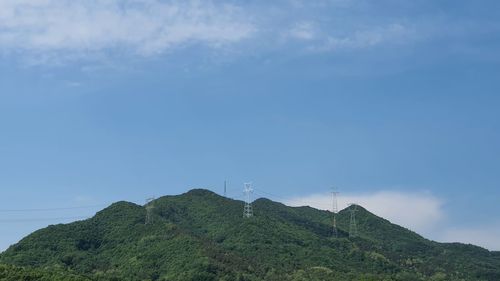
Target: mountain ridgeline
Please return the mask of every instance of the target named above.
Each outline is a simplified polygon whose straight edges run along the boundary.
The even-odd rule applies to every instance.
[[[155,204],[150,219],[146,225],[146,207],[126,202],[118,202],[99,212],[93,218],[68,224],[55,225],[36,231],[8,249],[0,255],[0,280],[168,280],[172,281],[191,280],[267,280],[271,281],[328,280],[471,280],[500,281],[500,253],[489,251],[479,247],[455,243],[449,244],[433,242],[373,214],[357,205],[358,237],[348,238],[350,209],[343,210],[337,215],[339,233],[337,238],[332,236],[332,213],[308,207],[291,207],[265,199],[258,199],[253,204],[255,216],[243,219],[243,202],[223,197],[209,191],[197,189],[178,196],[165,196],[148,204]]]

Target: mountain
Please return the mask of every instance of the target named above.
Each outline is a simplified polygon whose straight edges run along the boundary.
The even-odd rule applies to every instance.
[[[17,281],[21,280],[40,281],[91,281],[92,279],[81,275],[73,274],[63,269],[53,269],[29,268],[19,267],[8,265],[0,265],[0,280],[4,281]]]
[[[490,251],[471,245],[438,243],[426,239],[417,234],[374,215],[360,206],[352,206],[339,212],[338,216],[339,234],[337,238],[332,236],[332,213],[308,207],[291,207],[266,199],[258,199],[253,203],[254,217],[243,218],[243,202],[223,197],[207,190],[195,189],[181,195],[162,197],[144,206],[126,202],[118,202],[97,213],[93,218],[68,224],[55,225],[36,231],[8,249],[0,255],[0,280],[226,280],[274,280],[278,281],[321,280],[480,280],[490,281],[500,280],[500,253]],[[348,238],[349,221],[351,208],[357,208],[356,217],[359,235],[354,238]],[[153,208],[150,222],[146,224],[147,206]],[[24,279],[17,278],[13,275],[28,276]]]

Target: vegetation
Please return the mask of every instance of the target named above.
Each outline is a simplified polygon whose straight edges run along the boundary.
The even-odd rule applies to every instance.
[[[7,281],[31,280],[44,281],[90,281],[91,279],[83,276],[79,276],[62,270],[53,270],[33,269],[18,267],[7,265],[0,265],[0,280]]]
[[[328,280],[475,280],[500,280],[500,253],[488,251],[472,245],[436,243],[378,217],[359,206],[357,214],[359,237],[352,239],[347,237],[349,215],[348,210],[341,211],[338,216],[340,235],[334,239],[331,234],[331,213],[307,207],[292,208],[266,199],[260,199],[254,202],[254,217],[247,219],[242,218],[242,202],[225,198],[205,190],[193,190],[183,195],[162,197],[151,203],[155,206],[152,224],[145,224],[146,211],[145,207],[125,202],[117,202],[90,219],[65,225],[54,225],[33,233],[0,255],[0,263],[7,265],[0,267],[0,280],[166,280],[172,281],[191,280],[267,280],[271,281]]]

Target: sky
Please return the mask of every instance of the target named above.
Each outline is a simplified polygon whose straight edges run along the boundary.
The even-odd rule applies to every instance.
[[[338,188],[340,209],[354,202],[381,216],[436,241],[472,243],[494,250],[500,250],[500,37],[500,2],[492,0],[476,1],[345,0],[209,1],[123,0],[0,0],[0,252],[35,230],[56,223],[65,223],[88,217],[115,201],[125,200],[143,204],[147,198],[182,193],[194,188],[206,188],[222,194],[225,179],[228,184],[228,197],[240,199],[245,181],[254,183],[254,198],[265,197],[294,206],[307,205],[328,210],[331,205],[331,187]]]

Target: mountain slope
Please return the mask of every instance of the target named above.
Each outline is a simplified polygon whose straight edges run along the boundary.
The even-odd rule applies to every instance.
[[[243,202],[223,197],[206,190],[193,190],[182,195],[162,197],[154,201],[154,212],[151,224],[145,224],[146,207],[124,202],[118,202],[103,210],[90,219],[65,225],[51,226],[33,233],[0,255],[0,263],[27,267],[65,269],[96,280],[191,280],[500,280],[500,255],[474,246],[458,244],[442,244],[430,241],[410,231],[376,216],[359,206],[356,214],[360,237],[348,238],[349,208],[338,213],[339,237],[334,239],[331,234],[331,213],[307,207],[290,207],[265,199],[258,199],[253,203],[255,216],[248,219],[242,218]]]
[[[5,281],[33,280],[42,281],[91,281],[91,279],[87,277],[68,272],[61,269],[57,270],[34,269],[28,268],[19,267],[8,265],[0,265],[0,280]]]

